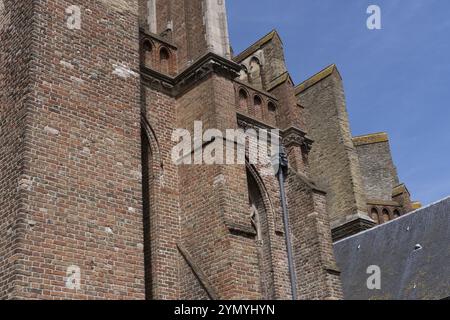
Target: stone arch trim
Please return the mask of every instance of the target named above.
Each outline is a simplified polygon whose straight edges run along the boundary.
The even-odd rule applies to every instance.
[[[254,221],[259,225],[259,232],[257,229],[256,245],[256,249],[258,253],[259,266],[261,285],[261,294],[264,299],[274,299],[276,295],[274,272],[274,250],[273,246],[275,234],[275,223],[273,206],[269,196],[268,192],[262,179],[259,175],[255,167],[251,165],[247,162],[246,167],[248,179],[252,179],[254,185],[251,187],[249,186],[249,197],[251,197],[252,189],[257,193],[256,198],[253,198],[254,204],[259,212],[259,220]]]
[[[158,286],[153,284],[159,282],[153,271],[155,263],[158,259],[156,250],[158,243],[157,237],[154,233],[154,227],[157,223],[158,201],[156,196],[160,190],[161,186],[159,182],[163,172],[163,167],[159,143],[155,133],[144,114],[141,115],[142,155],[142,161],[141,165],[142,169],[143,218],[144,248],[145,276],[146,300],[153,300],[156,294],[154,290]]]
[[[248,89],[243,86],[239,86],[237,92],[239,95],[241,92],[245,92],[247,96],[247,98],[251,97],[251,95],[248,90]]]
[[[260,102],[259,106],[262,107],[263,107],[264,103],[264,100],[262,96],[258,94],[254,94],[253,97],[253,101],[252,101],[254,106],[257,106],[256,101],[259,100]]]
[[[141,39],[140,46],[140,57],[141,63],[150,68],[155,66],[155,55],[157,47],[153,40],[152,39],[148,37],[143,37],[145,38]],[[151,54],[150,57],[150,61],[147,60],[147,54],[146,45],[148,45],[150,49]]]
[[[151,126],[148,120],[144,114],[141,114],[141,123],[143,132],[145,135],[149,143],[149,146],[152,152],[153,160],[160,164],[161,171],[164,168],[163,163],[161,155],[161,149],[155,132]]]
[[[270,197],[266,187],[256,168],[252,165],[249,162],[247,158],[246,163],[246,167],[249,171],[252,176],[255,180],[257,184],[259,190],[264,200],[264,201],[268,207],[266,209],[271,213],[273,220],[275,217],[275,211],[273,203]]]

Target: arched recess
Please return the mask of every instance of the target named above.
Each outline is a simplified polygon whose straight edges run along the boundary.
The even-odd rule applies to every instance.
[[[142,139],[142,183],[143,205],[143,221],[144,243],[145,282],[146,297],[147,301],[153,299],[153,278],[152,259],[155,255],[155,248],[156,248],[154,236],[155,232],[155,213],[157,209],[157,196],[160,178],[163,171],[160,149],[155,133],[144,115],[142,115],[141,125],[142,127],[141,133]]]
[[[152,68],[154,65],[154,49],[155,47],[153,43],[148,39],[147,39],[142,42],[141,49],[141,63],[142,63],[148,68]]]
[[[165,47],[161,47],[159,53],[159,59],[160,69],[161,73],[168,74],[171,72],[171,54],[169,50]]]
[[[393,215],[394,219],[399,218],[401,215],[399,210],[397,209],[395,209],[393,213]]]
[[[390,221],[390,216],[389,212],[385,207],[382,211],[382,216],[383,222],[387,222]]]
[[[268,101],[267,106],[267,117],[266,121],[274,126],[278,125],[277,124],[277,105],[272,101]]]
[[[254,98],[254,104],[255,108],[260,108],[258,109],[262,108],[263,102],[262,98],[258,95],[255,95]]]
[[[254,95],[253,100],[253,114],[251,114],[261,118],[263,114],[263,99],[258,95]]]
[[[239,91],[239,106],[240,110],[245,111],[243,112],[248,112],[248,104],[249,96],[246,90],[242,88]]]
[[[377,209],[376,208],[372,208],[371,213],[371,218],[376,222],[374,223],[379,224],[380,222],[379,214]]]
[[[259,60],[258,58],[254,57],[250,60],[249,67],[249,82],[256,87],[260,89],[262,88],[262,65]]]
[[[261,289],[261,293],[262,299],[267,300],[275,299],[274,272],[272,259],[271,238],[271,221],[273,221],[274,213],[273,206],[270,200],[266,189],[262,180],[254,166],[247,163],[247,177],[249,200],[249,210],[253,225],[256,231],[256,235],[255,239],[258,252],[259,269],[260,273]]]

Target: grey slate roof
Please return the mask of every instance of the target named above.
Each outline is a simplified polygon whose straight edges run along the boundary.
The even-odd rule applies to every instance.
[[[450,297],[450,197],[424,208],[415,211],[390,222],[335,243],[334,248],[338,266],[340,267],[345,299],[356,300],[401,300],[444,299]],[[381,272],[381,290],[368,290],[367,285],[367,280],[371,274],[367,274],[367,268],[372,265],[380,266]]]

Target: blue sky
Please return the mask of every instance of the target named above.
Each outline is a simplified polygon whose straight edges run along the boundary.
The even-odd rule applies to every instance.
[[[343,76],[352,131],[355,135],[385,131],[389,134],[393,155],[401,181],[406,183],[414,199],[426,204],[450,195],[450,1],[446,0],[307,0],[227,0],[231,41],[236,54],[273,29],[277,29],[283,39],[288,67],[295,82],[300,82],[332,63],[336,63]],[[366,21],[369,16],[366,11],[371,3],[381,7],[382,30],[367,30]]]

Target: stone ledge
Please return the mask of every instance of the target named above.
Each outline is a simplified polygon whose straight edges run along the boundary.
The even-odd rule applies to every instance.
[[[212,74],[219,74],[233,80],[238,77],[241,67],[232,61],[210,52],[203,56],[175,77],[172,77],[161,73],[141,65],[141,72],[142,82],[148,86],[156,90],[161,91],[173,97],[179,97],[192,88],[198,83],[207,77]]]
[[[270,41],[276,36],[278,36],[277,30],[273,30],[265,36],[259,40],[257,41],[252,45],[241,53],[234,57],[233,58],[234,61],[238,63],[242,62],[244,60],[250,56],[256,51],[260,49],[263,46]]]
[[[311,77],[295,87],[295,95],[298,95],[316,84],[326,78],[330,76],[337,69],[335,64],[332,64]]]
[[[368,199],[367,202],[368,205],[388,206],[399,207],[403,206],[399,203],[395,201],[390,200],[372,199]]]
[[[389,141],[388,134],[384,132],[380,132],[382,133],[377,133],[360,136],[354,137],[352,139],[355,146],[355,147],[360,146],[378,143],[388,142]]]
[[[363,213],[356,213],[358,214],[351,215],[339,220],[332,223],[332,234],[333,242],[335,242],[356,234],[369,229],[373,228],[376,224],[370,217]]]

